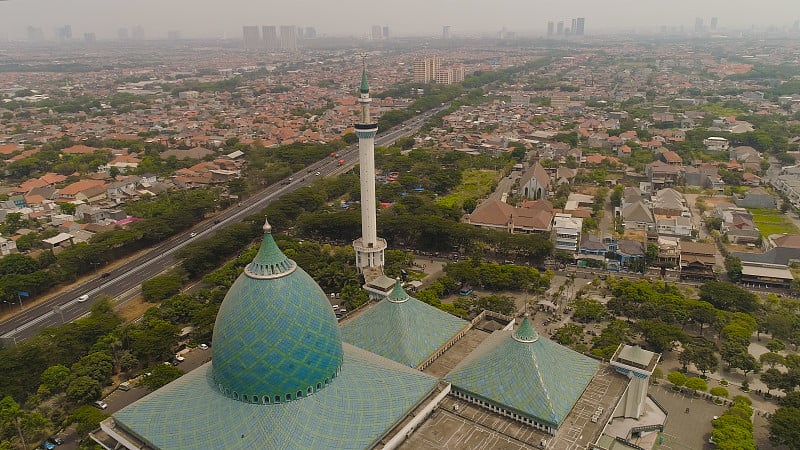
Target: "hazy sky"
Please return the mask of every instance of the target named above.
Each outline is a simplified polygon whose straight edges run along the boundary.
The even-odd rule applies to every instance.
[[[586,17],[586,34],[612,30],[657,29],[661,26],[683,26],[688,30],[694,27],[695,17],[702,17],[707,27],[712,17],[719,17],[719,28],[744,28],[774,25],[784,29],[800,18],[800,0],[604,0],[372,0],[39,0],[0,0],[0,38],[23,39],[27,25],[40,27],[49,40],[56,26],[71,24],[74,38],[81,38],[84,32],[94,31],[100,39],[115,36],[118,28],[139,25],[143,27],[148,38],[163,37],[168,30],[180,30],[185,37],[216,36],[241,37],[241,25],[273,25],[289,24],[316,27],[318,34],[349,35],[360,36],[368,33],[371,24],[389,26],[393,35],[440,35],[442,25],[451,25],[453,35],[481,32],[494,32],[504,27],[522,34],[543,34],[548,20],[564,20],[567,27],[572,17]]]

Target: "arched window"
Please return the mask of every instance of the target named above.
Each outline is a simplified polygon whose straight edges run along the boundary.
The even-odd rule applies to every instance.
[[[245,394],[243,394],[242,399],[245,402],[249,402],[249,399],[247,395]]]
[[[235,400],[239,400],[239,396],[237,392],[233,392],[233,396]]]
[[[263,402],[264,404],[268,404],[270,403],[270,399],[269,396],[264,396],[263,398]]]
[[[312,387],[308,387],[307,390],[307,395],[311,395],[313,394],[313,390]]]
[[[281,398],[280,395],[275,395],[274,398],[274,403],[279,403],[281,402]]]
[[[289,393],[285,395],[286,401],[291,401],[292,399],[292,394]]]
[[[302,397],[302,391],[298,390],[296,396],[297,400],[298,399]]]

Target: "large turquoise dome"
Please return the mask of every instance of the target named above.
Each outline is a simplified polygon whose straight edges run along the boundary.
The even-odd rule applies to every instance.
[[[230,288],[220,308],[214,328],[213,360],[212,375],[217,386],[224,395],[243,402],[264,404],[282,403],[311,395],[326,386],[339,374],[343,358],[341,338],[336,318],[324,292],[311,277],[283,254],[274,241],[269,224],[265,222],[263,242],[256,256]]]

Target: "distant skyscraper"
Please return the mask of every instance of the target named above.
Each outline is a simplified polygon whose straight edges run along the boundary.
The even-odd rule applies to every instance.
[[[117,36],[119,40],[128,40],[129,38],[129,32],[127,28],[119,28],[117,32]]]
[[[390,35],[390,30],[388,26],[383,26],[382,29],[383,38],[385,39],[389,39]]]
[[[293,51],[298,49],[298,43],[296,26],[288,25],[290,26],[280,26],[280,34],[281,50]]]
[[[305,30],[305,38],[308,39],[315,39],[316,37],[316,31],[314,27],[306,27]]]
[[[378,128],[377,123],[371,119],[369,90],[365,66],[364,64],[359,92],[359,96],[357,100],[361,107],[361,117],[359,122],[355,124],[355,129],[359,142],[359,152],[362,236],[353,242],[358,270],[363,273],[367,282],[383,274],[384,256],[387,245],[386,240],[377,236],[376,215],[375,170],[374,141]]]
[[[547,26],[547,35],[549,36],[553,36],[554,34],[554,22],[550,21],[548,21]]]
[[[447,40],[450,39],[450,26],[445,25],[445,26],[442,27],[442,38],[443,40]]]
[[[710,26],[711,30],[716,30],[718,23],[718,18],[716,17],[712,17],[711,19]]]
[[[585,18],[581,17],[580,17],[576,19],[576,23],[574,31],[574,34],[579,36],[583,36],[585,32]]]
[[[70,40],[72,38],[72,34],[71,25],[64,25],[64,26],[57,28],[55,33],[57,40],[62,41]]]
[[[374,40],[381,40],[382,38],[382,27],[379,25],[373,25],[371,28],[371,39]]]
[[[556,29],[556,34],[559,35],[563,35],[564,33],[564,25],[563,21],[559,21],[557,24]]]
[[[576,34],[577,24],[577,19],[573,18],[572,20],[571,18],[571,25],[570,30],[571,34]]]
[[[143,27],[141,26],[134,26],[132,29],[132,38],[135,40],[144,40],[145,36],[145,32]]]
[[[280,41],[278,37],[277,30],[276,26],[262,26],[262,36],[264,43],[264,47],[269,50],[276,50],[280,48]]]
[[[92,43],[96,42],[96,34],[93,32],[86,32],[88,33],[84,33],[84,42],[88,43]]]
[[[180,31],[176,30],[172,30],[167,32],[167,39],[170,40],[180,40],[181,36],[181,35]]]
[[[258,26],[243,26],[243,36],[244,48],[248,50],[252,49],[256,49],[261,47],[261,38],[259,28]]]
[[[694,29],[695,32],[702,32],[703,30],[703,20],[701,17],[697,17],[695,20],[695,24]]]

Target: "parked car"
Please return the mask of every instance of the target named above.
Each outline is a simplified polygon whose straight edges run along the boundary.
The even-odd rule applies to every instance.
[[[207,344],[203,343],[198,346],[201,350],[206,350],[210,347]]]
[[[126,381],[119,384],[119,390],[124,391],[129,391],[131,387],[130,382]]]
[[[46,442],[41,443],[37,448],[41,450],[51,450],[55,449],[55,444],[52,443],[48,441],[44,441]]]
[[[101,400],[100,400],[93,402],[93,406],[94,406],[99,409],[104,410],[108,408],[108,404]]]
[[[64,443],[64,441],[56,436],[52,436],[47,439],[47,442],[49,442],[56,445],[63,445]]]

